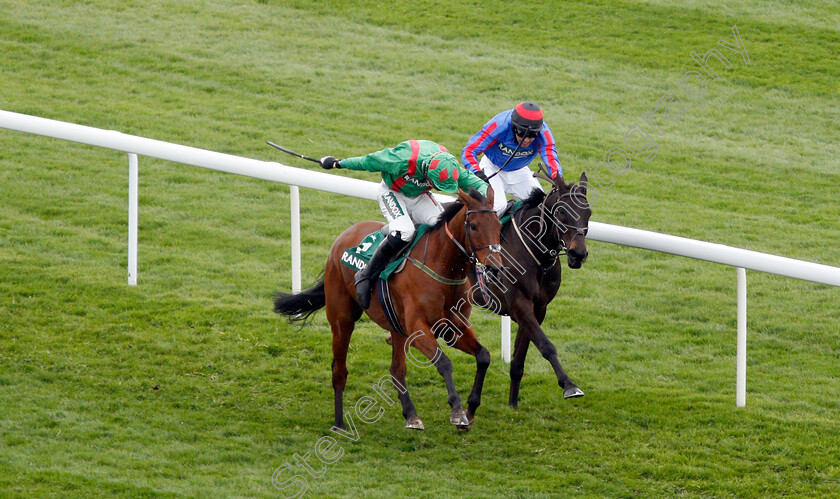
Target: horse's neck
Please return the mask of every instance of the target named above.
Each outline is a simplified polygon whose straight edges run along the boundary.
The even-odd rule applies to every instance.
[[[532,230],[528,229],[528,234],[532,237],[536,236],[536,239],[540,242],[542,246],[548,249],[555,249],[559,248],[561,241],[560,231],[555,221],[551,220],[553,216],[549,207],[544,208],[546,213],[541,213],[542,204],[537,206],[523,211],[519,224],[522,224],[527,221],[532,220],[539,220],[541,225],[538,233],[535,234]],[[534,222],[529,222],[529,227]]]
[[[450,238],[447,232],[446,225],[453,237],[462,247],[466,248],[464,231],[465,227],[466,207],[464,207],[450,220],[443,226],[430,233],[430,245],[434,252],[428,255],[428,259],[425,263],[443,276],[457,279],[465,276],[467,272],[467,257]]]

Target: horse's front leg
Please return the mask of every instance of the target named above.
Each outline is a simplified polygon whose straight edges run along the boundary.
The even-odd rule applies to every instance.
[[[420,367],[430,367],[430,364],[434,365],[444,380],[448,394],[448,402],[451,408],[450,423],[457,426],[470,426],[466,413],[462,407],[461,400],[454,383],[452,363],[439,347],[436,340],[431,332],[431,326],[427,323],[422,322],[412,329],[415,331],[408,339],[405,345],[405,354]],[[409,350],[412,346],[418,349],[429,359],[430,363],[418,361]]]
[[[490,364],[491,358],[489,351],[482,345],[478,341],[474,330],[470,327],[465,327],[453,346],[460,350],[476,357],[476,372],[473,387],[468,399],[468,407],[467,416],[469,424],[464,430],[469,430],[474,420],[475,414],[481,403],[481,395],[487,370]]]
[[[524,372],[525,361],[531,340],[531,335],[520,325],[518,325],[515,340],[513,354],[510,366],[510,377],[509,406],[515,409],[518,409],[520,385]]]
[[[406,365],[405,348],[406,338],[399,334],[392,334],[393,339],[392,346],[392,361],[390,371],[395,380],[401,384],[404,390],[398,390],[398,395],[402,408],[402,413],[406,422],[405,427],[409,429],[424,430],[424,426],[416,411],[415,407],[408,393],[406,382]]]
[[[558,380],[558,384],[564,391],[564,398],[572,398],[584,396],[584,392],[575,385],[563,369],[559,361],[556,348],[543,331],[534,313],[533,305],[530,300],[520,296],[515,300],[511,311],[511,315],[520,327],[517,337],[517,347],[519,343],[519,337],[524,330],[546,360],[552,365]]]

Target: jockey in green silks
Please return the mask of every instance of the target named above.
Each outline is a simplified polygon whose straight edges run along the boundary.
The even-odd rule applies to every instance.
[[[363,170],[381,173],[382,179],[379,190],[378,200],[380,208],[388,223],[388,236],[379,246],[365,267],[355,274],[355,283],[359,304],[366,310],[369,306],[373,281],[394,255],[411,242],[415,232],[415,224],[433,224],[443,210],[430,191],[435,188],[446,193],[454,193],[460,188],[465,191],[474,188],[483,195],[487,195],[488,183],[460,165],[457,159],[442,146],[434,142],[425,140],[408,140],[394,147],[362,156],[340,160],[328,155],[321,159],[320,164],[324,169],[342,168],[354,170]]]

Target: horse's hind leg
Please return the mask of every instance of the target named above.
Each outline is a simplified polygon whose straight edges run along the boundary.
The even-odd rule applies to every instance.
[[[470,426],[464,428],[468,430],[474,419],[477,409],[481,403],[481,395],[486,374],[491,358],[489,351],[482,345],[478,342],[474,330],[470,327],[466,327],[453,345],[460,350],[472,355],[476,358],[476,373],[472,390],[468,398],[468,408],[467,415]]]
[[[332,370],[332,382],[334,391],[335,413],[334,425],[338,428],[344,429],[343,410],[343,394],[346,384],[348,372],[346,365],[347,354],[352,333],[356,322],[362,314],[362,310],[348,294],[327,293],[327,317],[331,327],[333,339],[332,344],[333,353]]]

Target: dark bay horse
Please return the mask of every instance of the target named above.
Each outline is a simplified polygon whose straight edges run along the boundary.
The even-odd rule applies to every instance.
[[[333,337],[332,381],[335,399],[335,427],[344,429],[343,396],[347,378],[346,357],[354,326],[364,311],[379,326],[391,332],[393,339],[391,368],[391,381],[397,390],[407,428],[424,429],[406,388],[406,358],[412,345],[422,352],[445,380],[451,412],[449,421],[461,429],[469,429],[476,410],[480,404],[481,393],[490,358],[488,350],[479,343],[471,326],[459,318],[464,314],[469,315],[470,305],[466,298],[469,287],[467,273],[471,263],[499,270],[502,266],[499,243],[501,225],[494,210],[492,189],[487,197],[474,190],[467,193],[459,190],[459,200],[447,206],[437,221],[409,252],[412,263],[407,263],[404,270],[392,276],[389,282],[391,299],[397,317],[408,336],[402,336],[389,322],[378,299],[379,289],[375,291],[369,309],[363,310],[357,302],[354,280],[355,271],[339,262],[344,250],[357,245],[369,234],[381,228],[383,223],[370,221],[357,223],[341,233],[332,245],[323,277],[313,288],[296,294],[277,293],[274,310],[294,320],[306,320],[309,315],[325,306]],[[473,387],[468,399],[468,412],[464,411],[453,380],[451,362],[438,345],[436,337],[443,337],[447,344],[475,356],[477,368]]]
[[[536,190],[524,203],[523,207],[502,227],[502,245],[506,268],[504,276],[498,280],[487,279],[491,299],[485,301],[480,295],[473,302],[502,315],[509,315],[518,326],[510,369],[509,406],[518,408],[520,385],[529,344],[533,342],[542,355],[553,366],[559,385],[564,389],[564,398],[582,397],[584,393],[573,383],[560,364],[555,347],[541,328],[549,304],[555,296],[561,283],[562,253],[566,252],[568,267],[579,269],[588,256],[585,242],[591,210],[586,197],[587,178],[584,172],[577,184],[567,184],[561,179],[552,180],[542,174],[534,174],[552,183],[552,188],[548,194]],[[475,280],[475,274],[471,272],[471,279]]]

